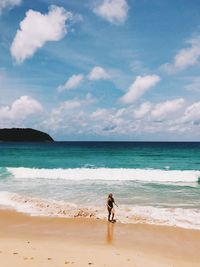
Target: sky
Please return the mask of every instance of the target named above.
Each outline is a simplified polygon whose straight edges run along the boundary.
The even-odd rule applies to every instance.
[[[117,141],[200,141],[200,0],[194,0],[79,0],[0,0],[0,128],[27,127],[47,132],[56,140],[81,141],[98,141],[102,140]]]

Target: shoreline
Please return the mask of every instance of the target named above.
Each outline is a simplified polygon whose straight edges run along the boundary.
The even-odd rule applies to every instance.
[[[137,266],[141,267],[146,266],[158,267],[181,266],[195,267],[199,266],[200,258],[199,252],[200,248],[200,231],[175,227],[140,224],[123,224],[119,223],[113,224],[102,220],[81,218],[70,218],[36,217],[10,210],[0,210],[0,262],[4,263],[3,267],[17,266],[21,267],[26,266],[65,266],[65,264],[76,266],[86,266],[90,265],[99,266]]]
[[[96,206],[80,205],[73,203],[39,198],[37,197],[33,197],[22,195],[17,194],[19,193],[1,192],[0,209],[4,209],[13,210],[17,212],[28,214],[30,216],[42,217],[63,218],[91,218],[103,220],[107,220],[107,209],[103,206],[103,202],[101,206]],[[120,208],[116,210],[117,223],[118,222],[125,224],[145,224],[161,226],[178,227],[185,229],[200,230],[200,214],[199,210],[195,209],[174,208],[170,208],[147,206],[130,206],[120,205]]]

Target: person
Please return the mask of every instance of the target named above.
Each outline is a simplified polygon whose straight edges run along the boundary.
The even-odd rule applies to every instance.
[[[111,193],[109,193],[107,201],[108,218],[108,221],[111,222],[115,222],[114,218],[115,214],[114,209],[114,205],[112,204],[114,204],[118,207],[116,203],[115,202],[114,197],[113,199],[113,194]],[[111,215],[112,213],[112,217],[110,220]]]

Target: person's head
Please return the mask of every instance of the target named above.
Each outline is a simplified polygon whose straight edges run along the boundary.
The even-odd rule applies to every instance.
[[[108,198],[112,198],[113,196],[113,194],[111,193],[109,193]]]

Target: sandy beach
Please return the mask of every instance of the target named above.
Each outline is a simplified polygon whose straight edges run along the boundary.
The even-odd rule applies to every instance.
[[[105,266],[110,267],[119,266],[144,267],[185,266],[193,267],[199,266],[200,258],[200,231],[177,228],[173,227],[159,226],[140,224],[133,225],[116,223],[117,224],[107,223],[106,221],[91,219],[84,219],[80,218],[72,219],[41,217],[32,217],[28,215],[5,210],[0,210],[0,260],[1,266],[6,267],[17,266],[15,267],[32,266],[36,266],[40,267],[49,266],[97,266]]]

